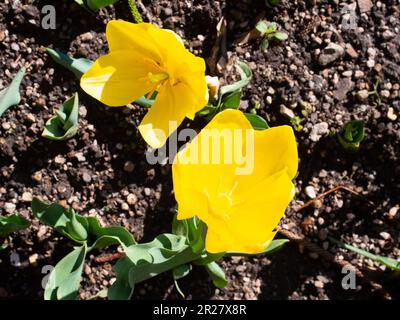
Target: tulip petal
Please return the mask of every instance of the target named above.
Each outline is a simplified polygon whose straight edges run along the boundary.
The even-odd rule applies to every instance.
[[[292,179],[295,177],[298,169],[298,156],[296,140],[294,135],[293,130],[290,126],[279,126],[261,131],[256,131],[254,135],[254,153],[252,171],[248,174],[242,175],[238,178],[239,182],[239,186],[236,191],[239,193],[246,190],[258,181],[261,181],[271,175],[287,167],[288,176]]]
[[[179,206],[179,219],[189,218],[193,216],[207,213],[208,207],[206,204],[207,211],[203,209],[202,202],[208,202],[208,199],[204,200],[204,195],[211,197],[215,196],[216,192],[226,190],[232,187],[235,176],[235,170],[237,166],[231,159],[225,159],[225,145],[227,148],[227,156],[233,155],[233,140],[229,140],[235,130],[239,130],[246,129],[253,130],[250,124],[240,111],[228,109],[215,116],[213,120],[179,153],[174,160],[173,169],[173,177],[175,196]]]
[[[84,91],[101,102],[109,106],[122,106],[127,104],[146,94],[154,89],[154,85],[148,80],[147,76],[149,72],[156,73],[161,72],[158,66],[138,55],[132,52],[122,51],[116,51],[104,56],[100,57],[86,73],[81,77],[81,86]]]
[[[169,136],[175,131],[185,118],[187,110],[187,106],[193,104],[193,97],[187,87],[183,83],[173,86],[167,81],[160,89],[154,103],[142,121],[138,128],[145,141],[153,148],[159,148],[163,146]]]
[[[159,29],[155,26],[148,23],[142,23],[136,24],[120,20],[114,20],[107,23],[106,35],[109,48],[111,52],[117,51],[128,50],[132,52],[140,54],[153,60],[160,64],[162,61],[162,57],[156,40],[150,35],[150,31]]]
[[[236,251],[251,254],[259,253],[264,250],[273,238],[275,234],[273,230],[278,224],[284,213],[286,208],[294,196],[294,187],[286,170],[282,170],[249,189],[245,199],[236,198],[234,201],[238,205],[233,205],[227,221],[213,217],[211,221],[203,220],[205,217],[199,216],[208,226],[208,230],[206,241],[206,250],[212,253],[231,251]]]

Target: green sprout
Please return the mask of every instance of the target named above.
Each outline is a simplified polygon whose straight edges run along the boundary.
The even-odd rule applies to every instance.
[[[283,41],[288,39],[288,34],[284,32],[281,32],[277,31],[278,27],[276,23],[274,22],[267,22],[266,20],[262,20],[257,23],[255,28],[260,33],[263,38],[262,42],[261,43],[261,48],[264,49],[268,49],[270,42],[274,40]]]
[[[361,142],[364,138],[365,132],[365,125],[363,121],[356,120],[350,121],[345,124],[341,132],[337,136],[340,143],[346,150],[357,151],[359,147]]]
[[[290,117],[290,122],[294,129],[298,132],[302,131],[304,127],[302,126],[304,125],[301,125],[302,120],[299,116],[295,116],[291,118]]]
[[[73,97],[67,100],[55,114],[52,118],[48,120],[43,131],[42,136],[48,139],[58,141],[62,140],[66,140],[72,137],[77,133],[78,129],[79,103],[78,93],[76,93]]]

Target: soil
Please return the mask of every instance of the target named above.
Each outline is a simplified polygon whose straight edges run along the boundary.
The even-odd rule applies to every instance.
[[[328,235],[377,254],[399,259],[400,225],[400,164],[399,160],[400,118],[400,5],[394,0],[373,2],[373,8],[367,11],[370,0],[344,1],[281,1],[280,5],[268,9],[263,1],[145,0],[139,8],[144,20],[173,30],[182,36],[190,50],[208,61],[208,73],[219,76],[222,83],[237,78],[233,64],[238,60],[246,62],[253,71],[253,80],[244,90],[240,109],[260,114],[272,126],[290,124],[288,116],[292,113],[300,117],[303,129],[296,133],[300,157],[299,175],[296,179],[296,197],[281,222],[282,228],[305,234],[308,240],[357,266],[368,278],[378,282],[394,300],[400,297],[399,275],[377,263],[339,248],[327,239]],[[150,240],[160,233],[168,231],[175,207],[170,165],[149,165],[145,157],[146,146],[136,128],[145,112],[139,107],[107,108],[84,94],[73,74],[54,63],[44,50],[48,47],[56,48],[73,56],[94,59],[108,51],[104,32],[106,23],[114,18],[132,21],[126,1],[122,1],[93,15],[71,1],[31,1],[5,0],[0,5],[0,88],[6,86],[22,65],[30,65],[21,87],[22,103],[9,109],[0,119],[0,215],[18,212],[31,222],[31,227],[13,235],[11,246],[0,252],[0,299],[43,299],[41,282],[45,274],[43,266],[56,264],[71,248],[71,243],[32,217],[29,200],[33,196],[71,206],[81,214],[97,216],[104,225],[116,224],[126,227],[141,242]],[[382,299],[382,294],[359,280],[356,290],[344,290],[341,285],[343,275],[341,269],[295,243],[289,243],[281,250],[268,256],[247,258],[226,258],[222,263],[230,284],[224,289],[215,289],[204,270],[198,267],[187,277],[180,281],[180,286],[190,299]],[[67,142],[52,142],[41,137],[44,125],[63,101],[78,91],[81,98],[79,133]],[[86,300],[114,281],[113,262],[100,264],[95,259],[117,248],[93,253],[85,266],[80,298]],[[260,37],[238,44],[261,17],[276,22],[289,36],[288,40],[272,42],[267,51],[260,48]],[[168,273],[137,286],[134,299],[181,299]],[[340,130],[348,120],[363,120],[366,124],[366,135],[358,152],[352,153],[343,149],[332,132]],[[41,29],[41,8],[46,4],[55,5],[57,13],[57,30]],[[217,42],[217,24],[223,17],[227,21],[226,38],[217,57],[222,70],[218,74],[215,62],[210,58]],[[358,196],[342,190],[331,194],[299,211],[294,210],[313,197],[337,186],[346,186],[357,192]],[[321,55],[332,42],[343,50],[329,65],[321,61]],[[372,90],[378,78],[380,101],[371,95],[362,101],[352,94],[360,90]],[[357,24],[350,28],[343,23],[346,8],[355,8]],[[15,267],[9,260],[17,257],[22,263]],[[6,209],[6,204],[15,204],[15,210]]]

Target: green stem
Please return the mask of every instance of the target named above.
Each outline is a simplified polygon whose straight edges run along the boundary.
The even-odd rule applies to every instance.
[[[128,0],[128,4],[130,8],[133,18],[136,23],[142,23],[143,21],[141,16],[136,5],[136,4],[135,0]]]

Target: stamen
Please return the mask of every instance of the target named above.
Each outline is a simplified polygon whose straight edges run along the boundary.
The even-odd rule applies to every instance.
[[[150,82],[156,84],[169,78],[169,75],[166,73],[160,73],[154,74],[150,72],[148,74],[148,78]]]

